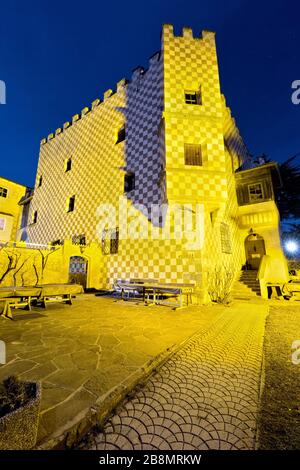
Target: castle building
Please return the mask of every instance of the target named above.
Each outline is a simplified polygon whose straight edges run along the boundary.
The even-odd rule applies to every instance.
[[[92,243],[99,247],[96,258],[84,262],[84,254],[75,261],[83,272],[93,265],[93,276],[88,276],[87,287],[109,287],[116,279],[145,278],[177,283],[194,282],[199,298],[207,298],[213,277],[231,272],[234,279],[244,266],[261,272],[260,277],[266,282],[275,278],[285,280],[287,272],[279,235],[279,216],[275,201],[276,187],[280,182],[276,163],[252,166],[250,156],[220,89],[219,74],[214,32],[203,31],[201,37],[194,37],[191,28],[184,28],[181,36],[175,36],[172,25],[163,25],[161,49],[150,58],[148,68],[136,67],[130,81],[123,79],[118,82],[115,90],[106,90],[102,101],[98,99],[41,141],[40,154],[33,197],[30,201],[28,225],[19,229],[18,238],[32,243],[63,244],[65,240],[72,240],[73,245],[88,246]]]

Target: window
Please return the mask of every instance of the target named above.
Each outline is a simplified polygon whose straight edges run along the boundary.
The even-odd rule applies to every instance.
[[[67,172],[71,170],[72,166],[72,160],[73,159],[69,158],[65,160],[65,172]]]
[[[264,197],[262,185],[261,183],[256,183],[254,184],[248,185],[249,197],[250,202],[257,201],[264,199]]]
[[[38,187],[41,187],[42,186],[42,182],[43,178],[42,175],[41,175],[38,180]]]
[[[202,166],[202,156],[201,145],[195,144],[185,144],[184,146],[184,150],[185,164],[187,165],[198,166]]]
[[[105,255],[118,253],[119,243],[119,229],[117,228],[113,230],[111,229],[106,229],[103,231],[102,238],[102,253]]]
[[[124,192],[127,193],[135,189],[135,174],[133,173],[129,172],[125,174],[124,181]]]
[[[228,253],[228,254],[232,253],[231,238],[230,234],[230,230],[229,225],[225,224],[226,223],[221,223],[220,226],[221,250],[224,253]]]
[[[75,245],[86,245],[86,239],[85,234],[80,234],[78,235],[74,235],[72,238],[72,244]]]
[[[125,140],[126,136],[125,124],[123,127],[119,129],[117,138],[117,142],[115,143],[119,143]]]
[[[2,232],[5,228],[5,220],[4,218],[0,218],[0,229]]]
[[[34,211],[32,217],[32,222],[33,224],[37,223],[37,218],[38,214],[37,211]]]
[[[74,211],[75,203],[75,195],[72,196],[67,199],[67,212],[71,212]]]
[[[200,90],[196,91],[192,91],[189,90],[185,91],[185,103],[188,104],[197,105],[201,105],[201,94]]]
[[[63,240],[59,239],[56,240],[51,242],[51,246],[58,246],[63,245]]]
[[[6,188],[0,187],[0,197],[7,198],[8,192],[8,190]]]

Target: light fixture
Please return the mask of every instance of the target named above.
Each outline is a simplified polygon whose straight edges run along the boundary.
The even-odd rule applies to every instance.
[[[298,246],[297,242],[292,240],[288,240],[287,242],[286,240],[285,246],[286,250],[290,253],[295,253],[297,252],[299,247]]]

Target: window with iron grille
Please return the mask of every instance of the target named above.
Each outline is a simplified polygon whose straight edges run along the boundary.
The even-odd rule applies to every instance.
[[[230,229],[229,225],[225,224],[226,223],[221,223],[220,226],[221,250],[224,253],[228,253],[228,254],[232,253],[231,237],[230,233]]]
[[[202,166],[202,156],[201,145],[195,144],[185,144],[184,146],[184,150],[185,164],[187,165],[198,166]]]
[[[125,174],[124,179],[124,192],[126,193],[131,191],[135,189],[135,174],[131,172],[129,172]]]
[[[115,229],[105,229],[102,234],[102,253],[105,255],[114,254],[118,253],[119,241],[119,229],[117,228]]]
[[[263,188],[261,183],[257,183],[249,185],[248,184],[249,198],[250,202],[251,202],[264,199]]]
[[[200,90],[196,91],[186,90],[185,93],[185,103],[187,104],[200,105],[201,103],[201,94]]]
[[[123,127],[119,129],[118,133],[117,142],[115,143],[119,143],[125,140],[126,136],[126,131],[125,126],[126,125],[122,126]]]
[[[52,241],[51,244],[53,246],[58,246],[63,245],[63,240],[59,239]]]
[[[86,245],[86,239],[85,234],[81,234],[77,235],[73,235],[72,238],[72,244],[75,245]]]
[[[0,187],[0,197],[7,198],[8,192],[8,190],[6,188]]]

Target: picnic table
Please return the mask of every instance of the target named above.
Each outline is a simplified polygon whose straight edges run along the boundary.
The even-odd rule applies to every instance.
[[[285,298],[289,300],[300,300],[300,281],[298,280],[291,280],[283,286],[282,290],[282,294],[284,297]]]
[[[11,308],[23,308],[31,311],[31,299],[40,295],[40,289],[36,287],[15,287],[4,287],[0,288],[0,302],[4,304],[2,314],[4,317],[12,319]]]
[[[42,306],[46,309],[46,304],[50,302],[62,302],[71,305],[72,303],[72,295],[78,294],[83,292],[83,288],[81,285],[73,284],[47,284],[49,285],[27,286],[29,287],[18,286],[4,287],[0,288],[0,303],[4,304],[1,314],[6,318],[12,319],[12,315],[11,308],[21,308],[31,310],[31,305],[34,303]]]
[[[83,286],[76,284],[45,284],[36,287],[40,287],[41,291],[40,295],[37,299],[37,303],[41,305],[42,307],[46,308],[46,303],[60,302],[72,305],[72,295],[80,294],[84,292]]]
[[[158,304],[171,306],[175,309],[182,308],[192,302],[192,296],[194,289],[194,284],[182,283],[146,282],[142,283],[141,281],[137,283],[127,282],[118,283],[118,286],[121,291],[121,298],[125,300],[126,293],[136,292],[140,293],[144,302],[148,305],[153,305]],[[186,297],[186,304],[184,305],[184,297]]]

